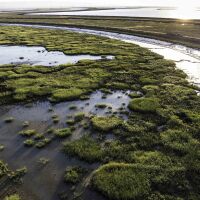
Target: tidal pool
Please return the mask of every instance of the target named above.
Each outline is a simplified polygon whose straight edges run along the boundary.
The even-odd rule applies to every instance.
[[[56,104],[52,104],[48,101],[39,101],[35,103],[3,106],[0,107],[0,144],[5,146],[5,149],[0,153],[0,157],[14,169],[26,166],[29,172],[24,177],[22,186],[20,186],[20,190],[31,200],[42,200],[46,199],[51,200],[59,200],[58,193],[63,192],[70,193],[68,186],[64,182],[64,172],[66,167],[78,165],[86,168],[92,171],[98,167],[99,163],[89,164],[77,159],[68,157],[62,153],[62,142],[67,141],[72,141],[80,138],[87,133],[83,128],[78,126],[77,128],[69,138],[65,139],[55,139],[43,149],[38,149],[35,147],[25,147],[23,141],[27,138],[24,138],[17,133],[23,129],[22,125],[24,121],[29,121],[29,127],[26,129],[33,129],[40,133],[45,133],[50,128],[62,128],[67,127],[66,120],[71,119],[76,113],[83,112],[88,116],[92,115],[109,116],[114,112],[119,116],[125,119],[127,118],[127,114],[120,114],[121,108],[125,111],[128,111],[127,105],[130,100],[129,91],[125,92],[121,91],[113,91],[112,94],[107,94],[105,99],[105,94],[99,91],[90,94],[90,98],[86,100],[80,100],[64,102]],[[94,195],[94,199],[99,200],[105,199],[94,192],[89,190],[85,193],[87,199]],[[39,162],[40,158],[46,158],[50,162],[46,165],[41,165]],[[52,121],[52,116],[56,114],[60,120],[56,125]],[[15,120],[11,123],[5,123],[4,119],[12,116]],[[95,104],[105,104],[111,107],[109,108],[97,108]],[[73,104],[74,109],[70,109]],[[112,113],[108,113],[111,109]],[[95,137],[95,133],[91,134]],[[45,137],[52,137],[49,135]]]
[[[67,63],[74,64],[78,62],[78,61],[87,59],[92,60],[101,60],[103,56],[83,55],[67,55],[62,52],[58,51],[48,51],[43,47],[39,47],[19,46],[7,46],[3,45],[5,46],[0,46],[0,65],[11,64],[29,64],[33,65],[52,66],[57,66],[61,64],[69,64]],[[112,59],[115,57],[111,56],[105,56],[104,59]]]

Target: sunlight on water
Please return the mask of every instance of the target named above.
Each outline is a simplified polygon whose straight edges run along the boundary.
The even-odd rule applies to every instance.
[[[180,6],[176,9],[176,14],[177,18],[182,19],[189,19],[194,18],[194,14],[197,9],[198,8],[191,6],[193,5],[182,4],[184,5]]]
[[[92,16],[111,16],[138,17],[142,17],[163,18],[167,18],[188,19],[200,19],[200,12],[197,7],[196,7],[192,5],[188,5],[183,2],[184,3],[180,6],[175,8],[168,8],[162,7],[164,8],[153,7],[133,8],[120,8],[103,10],[99,10],[79,11],[73,11],[69,12],[65,11],[61,12],[51,12],[37,13],[38,12],[26,14],[29,15],[67,15],[72,15],[77,16],[81,15]]]

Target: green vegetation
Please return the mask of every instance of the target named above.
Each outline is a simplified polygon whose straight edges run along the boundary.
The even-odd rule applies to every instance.
[[[160,99],[154,98],[136,98],[138,99],[134,99],[129,103],[129,107],[131,110],[143,112],[156,112],[156,110],[160,107],[159,100]]]
[[[34,140],[30,139],[28,139],[24,141],[24,145],[29,147],[34,146],[35,143]]]
[[[193,138],[189,133],[184,131],[185,130],[179,131],[181,130],[168,130],[165,132],[161,133],[161,139],[166,147],[167,148],[169,148],[177,152],[187,153],[191,149],[196,146],[200,146],[200,145],[199,141]]]
[[[0,161],[0,182],[3,187],[8,189],[9,187],[10,191],[15,190],[15,187],[21,183],[22,181],[23,176],[27,173],[27,171],[26,167],[25,167],[18,169],[15,171],[10,170],[8,165],[6,164],[1,160]],[[7,194],[3,194],[3,196],[1,192],[1,199],[6,200],[21,200],[20,196],[17,194],[16,194],[5,196]]]
[[[3,200],[21,200],[20,196],[17,194],[13,194],[15,195],[11,195],[4,198],[6,199]]]
[[[29,129],[31,130],[23,130],[19,132],[19,134],[26,137],[30,137],[36,134],[37,132],[35,130]]]
[[[40,133],[37,133],[34,137],[35,140],[39,140],[44,138],[44,135]]]
[[[47,138],[45,138],[43,139],[38,141],[35,145],[35,147],[40,148],[38,149],[43,148],[51,142],[51,139]]]
[[[137,92],[133,92],[128,95],[132,98],[138,98],[142,96],[142,94]]]
[[[60,138],[63,138],[68,137],[72,135],[72,131],[71,128],[65,128],[63,129],[59,129],[55,131],[55,135]]]
[[[64,143],[64,149],[63,149],[66,154],[73,156],[77,156],[81,159],[83,159],[89,162],[99,161],[98,160],[102,158],[103,153],[101,149],[101,147],[95,140],[88,136],[84,136],[80,139],[72,142],[68,142]]]
[[[55,124],[59,122],[60,120],[58,115],[54,114],[52,117],[53,123],[55,123]]]
[[[52,94],[51,101],[55,102],[67,100],[73,100],[79,98],[83,93],[84,95],[84,90],[79,89],[75,88],[72,88],[68,89],[59,89],[57,90]]]
[[[77,113],[74,115],[74,120],[75,122],[79,122],[83,120],[85,116],[85,113],[81,112]]]
[[[71,126],[72,126],[77,122],[75,120],[71,119],[70,119],[66,121],[66,125],[67,124]]]
[[[110,31],[148,37],[162,40],[169,41],[176,43],[183,44],[190,47],[199,48],[199,20],[167,19],[145,18],[121,17],[85,16],[50,16],[45,16],[39,15],[37,16],[23,15],[20,13],[0,13],[0,22],[9,22],[28,23],[43,24],[66,25],[83,28],[90,28],[99,30]]]
[[[176,199],[172,196],[174,191],[178,192],[183,193],[187,191],[189,186],[186,178],[185,169],[181,167],[174,167],[166,169],[160,168],[154,165],[131,164],[121,163],[111,163],[104,165],[94,172],[92,181],[92,185],[98,190],[111,199],[154,199],[154,197],[158,195],[160,198],[158,199]],[[177,199],[183,199],[181,196],[177,196]],[[161,193],[157,192],[158,188]]]
[[[77,166],[75,167],[68,167],[66,168],[64,178],[66,183],[70,183],[74,184],[81,181],[81,179],[85,173],[86,172],[85,169],[82,168]]]
[[[134,168],[130,165],[126,164],[109,164],[102,167],[96,171],[93,177],[93,184],[96,188],[107,196],[111,199],[128,199],[126,200],[133,199],[143,199],[147,198],[148,195],[150,190],[150,184],[148,179],[148,175],[143,171],[139,170],[141,169]]]
[[[79,111],[79,105],[66,105],[71,110],[63,115],[68,115],[67,120],[68,128],[56,129],[50,123],[44,134],[39,134],[34,130],[23,129],[19,134],[32,138],[24,141],[25,145],[43,148],[56,137],[61,138],[69,137],[76,127],[75,137],[71,137],[69,142],[64,142],[63,152],[70,156],[94,164],[88,167],[90,176],[83,180],[77,168],[70,168],[65,174],[65,180],[74,184],[68,193],[82,194],[81,188],[87,186],[89,181],[92,187],[104,194],[106,198],[119,200],[140,199],[154,200],[158,199],[169,200],[196,200],[200,199],[200,146],[199,142],[200,106],[200,97],[195,94],[196,87],[190,84],[185,80],[186,76],[182,71],[176,69],[175,64],[171,61],[165,60],[160,56],[136,45],[87,34],[82,35],[66,31],[13,27],[0,27],[0,44],[44,46],[47,50],[58,50],[68,54],[114,55],[116,59],[95,61],[87,60],[81,61],[75,64],[68,64],[52,67],[21,65],[14,64],[0,66],[0,104],[33,101],[40,98],[55,102],[78,99],[85,99],[93,92],[101,89],[106,95],[114,90],[121,89],[125,93],[130,93],[129,110],[124,120],[116,116],[116,111],[111,117],[87,115]],[[52,115],[52,121],[57,122],[64,117],[52,114],[52,108],[48,114]],[[117,96],[121,102],[121,106],[117,112],[124,112],[125,105],[122,96]],[[7,175],[7,167],[3,165],[0,168],[0,177]],[[56,143],[60,146],[61,140],[57,139]],[[95,166],[100,166],[97,170],[92,172]],[[141,95],[134,91],[141,91]],[[62,123],[54,126],[59,127]],[[111,112],[112,108],[107,108]],[[78,113],[74,113],[76,108]],[[18,174],[23,173],[19,170]]]
[[[94,128],[100,131],[107,132],[112,130],[120,126],[121,124],[122,126],[123,121],[122,119],[115,117],[97,117],[99,116],[92,118],[92,124]]]

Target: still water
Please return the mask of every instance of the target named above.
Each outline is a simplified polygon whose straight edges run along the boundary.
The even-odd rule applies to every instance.
[[[90,60],[99,60],[103,58],[101,56],[85,55],[66,55],[62,52],[56,51],[48,51],[43,47],[38,47],[18,46],[0,46],[0,65],[9,64],[29,64],[33,65],[50,66],[57,66],[61,64],[74,64],[81,60],[89,59]],[[106,59],[113,59],[113,56],[105,56]]]
[[[73,118],[76,113],[84,112],[86,116],[96,115],[103,116],[111,116],[113,112],[116,115],[126,119],[126,115],[121,113],[121,107],[124,111],[128,111],[127,106],[130,100],[129,91],[124,92],[122,91],[114,91],[110,94],[106,95],[106,98],[102,98],[105,94],[99,91],[91,93],[89,100],[82,100],[64,102],[56,104],[52,104],[47,101],[40,101],[32,103],[20,105],[16,105],[0,106],[0,145],[4,145],[5,149],[0,153],[0,157],[14,169],[26,166],[29,172],[24,176],[21,188],[26,197],[27,195],[29,200],[59,200],[58,193],[67,192],[65,193],[70,194],[70,190],[64,182],[64,172],[67,166],[83,166],[91,171],[95,169],[100,165],[98,163],[90,164],[75,158],[71,158],[62,153],[62,143],[68,141],[73,141],[80,138],[88,132],[79,124],[76,129],[69,138],[63,139],[54,138],[51,143],[43,149],[31,148],[26,147],[23,143],[26,138],[22,137],[17,133],[23,129],[22,125],[24,121],[28,121],[30,126],[26,129],[34,129],[39,133],[44,134],[48,139],[52,138],[51,134],[48,135],[44,133],[50,128],[63,128],[67,126],[66,121]],[[94,200],[104,200],[104,198],[96,194],[92,190],[87,190],[85,199],[90,199],[90,197],[94,195]],[[13,122],[8,124],[4,122],[4,119],[11,116],[15,119]],[[60,121],[56,124],[52,122],[52,115],[56,115],[59,117]],[[39,161],[42,158],[48,159],[49,163],[45,166],[40,164]],[[97,108],[95,104],[106,104],[110,108]],[[108,133],[109,138],[105,138],[109,141],[112,137]],[[71,105],[75,106],[75,109],[70,109]],[[95,137],[95,133],[91,134]]]
[[[158,7],[160,8],[154,7],[143,7],[139,8],[125,8],[121,9],[115,8],[117,9],[96,10],[84,11],[56,12],[34,13],[31,14],[35,15],[73,15],[100,16],[111,16],[130,17],[141,17],[160,18],[169,18],[188,19],[200,19],[200,10],[197,8],[179,7],[181,8],[172,8]]]

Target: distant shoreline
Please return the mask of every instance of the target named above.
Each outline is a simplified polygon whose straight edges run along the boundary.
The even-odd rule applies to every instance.
[[[172,19],[164,18],[130,17],[121,17],[113,16],[115,17],[87,16],[77,16],[69,15],[71,16],[66,16],[30,15],[23,15],[27,13],[22,12],[12,13],[0,13],[0,23],[13,23],[47,25],[55,25],[71,27],[78,28],[83,28],[95,30],[110,31],[110,32],[121,33],[155,39],[171,42],[175,44],[179,44],[184,45],[191,48],[200,49],[200,41],[199,34],[200,20],[188,20]]]

